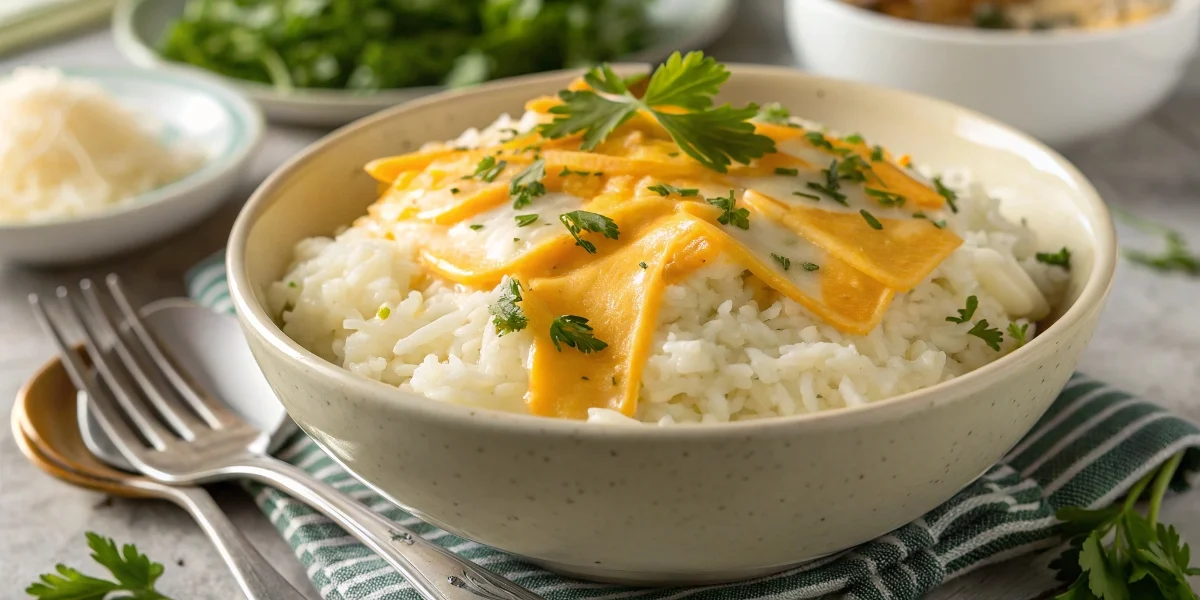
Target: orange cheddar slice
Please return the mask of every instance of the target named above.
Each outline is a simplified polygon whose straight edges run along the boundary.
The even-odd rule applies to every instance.
[[[658,160],[643,160],[578,151],[556,150],[545,150],[543,154],[548,172],[557,171],[565,167],[572,170],[603,173],[607,175],[626,175],[668,177],[685,176],[702,177],[706,175],[704,167],[694,162]]]

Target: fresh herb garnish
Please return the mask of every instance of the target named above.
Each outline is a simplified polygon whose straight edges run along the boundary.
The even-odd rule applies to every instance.
[[[759,109],[753,105],[738,109],[727,104],[713,108],[713,97],[729,76],[728,70],[714,59],[696,50],[685,55],[675,52],[653,72],[641,98],[636,97],[624,81],[606,64],[592,69],[583,77],[593,90],[559,92],[563,104],[550,108],[555,120],[538,127],[546,138],[558,138],[583,131],[582,150],[592,150],[615,129],[639,111],[645,111],[661,125],[684,152],[706,167],[723,173],[732,162],[747,163],[775,150],[774,140],[756,133],[750,119],[757,115]],[[663,107],[683,108],[685,112],[663,111]]]
[[[521,286],[518,280],[509,277],[506,285],[499,298],[489,306],[489,311],[493,318],[493,323],[499,336],[503,336],[509,333],[522,330],[527,326],[527,319],[517,302],[522,301]]]
[[[298,284],[294,281],[290,281],[287,283],[287,287],[292,288],[296,288]]]
[[[565,315],[554,318],[550,326],[550,339],[558,351],[562,352],[561,343],[576,349],[585,354],[605,349],[609,345],[593,336],[592,327],[588,325],[588,318],[572,315]]]
[[[956,192],[945,186],[939,175],[933,178],[933,180],[937,193],[944,198],[953,213],[958,213],[958,208],[956,203],[957,197]]]
[[[640,268],[645,269],[649,268],[648,267],[648,264],[645,262],[643,261],[638,263]]]
[[[1058,580],[1072,583],[1056,600],[1087,600],[1102,599],[1140,600],[1144,599],[1193,600],[1196,596],[1187,577],[1200,575],[1200,568],[1190,567],[1190,546],[1182,544],[1175,528],[1158,522],[1163,497],[1183,458],[1182,450],[1133,485],[1123,504],[1095,510],[1073,507],[1061,508],[1055,516],[1063,522],[1061,529],[1070,546],[1049,565],[1056,570]],[[1136,511],[1136,504],[1149,486],[1149,499],[1146,517]]]
[[[539,214],[525,214],[523,215],[516,215],[514,219],[518,227],[524,227],[532,224],[539,219]]]
[[[563,167],[562,171],[559,173],[559,177],[564,177],[573,175],[582,176],[589,176],[593,173],[586,171],[579,170],[577,171],[573,171],[567,167]]]
[[[1188,245],[1186,238],[1178,231],[1118,209],[1113,209],[1118,217],[1143,231],[1161,236],[1166,243],[1166,250],[1158,254],[1129,249],[1123,251],[1125,257],[1131,261],[1162,272],[1179,271],[1192,276],[1200,276],[1200,255],[1193,254]]]
[[[1009,29],[1013,28],[1013,24],[1001,6],[988,2],[977,4],[974,8],[972,16],[972,21],[976,28],[985,29]]]
[[[600,214],[578,210],[559,215],[559,219],[576,240],[576,245],[582,247],[589,253],[595,254],[596,250],[595,245],[588,241],[581,238],[579,233],[586,231],[601,233],[607,238],[618,239],[619,233],[617,224],[609,218]]]
[[[829,167],[823,171],[827,182],[823,185],[816,182],[806,182],[807,188],[821,193],[825,195],[844,206],[848,206],[845,195],[840,192],[839,160],[833,159]]]
[[[794,177],[799,175],[799,169],[795,168],[776,167],[773,172],[778,175],[790,176]]]
[[[547,191],[543,181],[545,174],[545,159],[537,159],[513,178],[509,187],[509,193],[513,200],[512,208],[523,208],[531,204],[534,198],[544,195]]]
[[[991,348],[995,351],[1000,351],[999,343],[1003,340],[1003,336],[1000,330],[995,328],[989,328],[989,324],[986,319],[982,319],[974,324],[974,325],[967,333],[981,339]]]
[[[834,150],[834,146],[832,144],[825,136],[822,132],[816,131],[810,131],[805,134],[805,138],[809,141],[809,143],[815,147],[830,150]]]
[[[376,314],[377,317],[382,320],[386,320],[391,314],[391,309],[385,304],[379,307]]]
[[[912,214],[913,218],[918,219],[924,219],[928,220],[936,227],[940,229],[944,229],[947,225],[946,220],[934,220],[930,218],[922,211],[919,211]]]
[[[1016,347],[1021,347],[1027,342],[1026,338],[1028,327],[1028,323],[1018,325],[1016,322],[1010,322],[1007,330],[1010,338],[1012,338],[1016,343]]]
[[[946,317],[946,321],[962,324],[971,320],[978,307],[978,299],[974,294],[966,298],[965,309],[958,309],[959,317]]]
[[[902,195],[870,188],[865,188],[866,194],[876,200],[881,206],[890,207],[900,207],[905,204],[906,198]]]
[[[883,226],[881,222],[865,209],[860,209],[860,213],[861,215],[870,227],[876,230],[882,230]]]
[[[664,183],[659,183],[646,188],[664,197],[674,194],[684,197],[693,197],[699,195],[699,189],[691,188],[680,188]]]
[[[803,266],[804,270],[811,272],[819,270],[819,265],[809,262],[804,262],[802,266]]]
[[[785,271],[789,271],[791,264],[791,259],[777,254],[771,253],[770,255],[781,267]]]
[[[468,179],[475,178],[485,182],[492,182],[508,165],[507,161],[503,160],[497,161],[495,157],[489,155],[481,159],[472,175],[464,176],[463,179]]]
[[[718,222],[724,225],[730,225],[735,226],[744,230],[748,230],[750,226],[749,221],[749,210],[745,208],[736,208],[736,201],[735,192],[731,189],[728,197],[707,198],[707,202],[722,209],[723,213],[718,218]]]
[[[1036,253],[1035,257],[1037,261],[1048,265],[1061,267],[1066,270],[1070,271],[1070,265],[1071,253],[1068,248],[1064,246],[1060,251],[1053,253]]]
[[[456,194],[460,193],[460,189],[456,187],[451,187],[449,190],[452,195],[456,195]]]
[[[754,120],[761,122],[778,125],[790,126],[794,126],[790,121],[790,112],[779,103],[770,103],[763,106],[754,117]]]
[[[863,137],[859,134],[855,133],[845,137],[844,140],[845,142],[854,144],[858,144],[864,142]]]
[[[881,146],[876,145],[872,149],[870,155],[870,160],[874,162],[882,162],[884,159],[884,152]]]
[[[484,228],[484,225],[480,224],[470,224],[469,228],[476,231],[480,230]]]
[[[803,192],[798,191],[794,191],[793,195],[809,199],[816,201],[820,201],[820,196]]]
[[[110,572],[115,581],[91,577],[63,564],[56,565],[56,573],[41,574],[38,581],[26,587],[25,593],[35,598],[46,600],[102,600],[113,592],[128,592],[123,598],[142,600],[171,600],[155,589],[155,583],[164,571],[163,565],[152,561],[132,544],[125,544],[119,551],[114,540],[87,531],[88,546],[92,551],[91,558]]]
[[[836,165],[836,171],[840,180],[855,182],[866,182],[866,171],[872,170],[871,165],[855,154],[844,158],[841,162]]]

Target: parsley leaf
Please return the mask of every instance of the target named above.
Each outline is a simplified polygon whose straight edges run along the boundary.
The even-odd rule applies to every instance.
[[[773,172],[778,175],[790,176],[795,177],[799,175],[799,170],[795,168],[776,167]]]
[[[470,224],[469,228],[476,231],[480,230],[484,228],[484,224]]]
[[[779,103],[770,103],[763,106],[755,117],[756,121],[777,125],[790,126],[794,126],[790,121],[790,112]]]
[[[965,323],[971,320],[978,306],[978,299],[976,295],[971,295],[966,300],[965,309],[958,309],[959,317],[946,317],[946,321],[957,323]]]
[[[576,245],[582,247],[589,253],[595,254],[596,250],[595,245],[588,241],[581,238],[579,234],[584,231],[602,233],[606,238],[618,239],[619,233],[617,224],[609,218],[600,214],[578,210],[559,215],[559,219],[576,240]]]
[[[843,138],[845,142],[855,144],[863,143],[864,139],[860,134],[855,133],[850,135]]]
[[[522,208],[531,204],[533,199],[546,193],[546,187],[542,181],[546,175],[545,168],[545,160],[539,158],[515,176],[510,182],[509,193],[513,200],[513,208]]]
[[[593,336],[592,327],[588,325],[588,318],[572,315],[565,315],[554,318],[550,326],[550,338],[558,351],[562,351],[560,342],[585,354],[604,349],[609,345]]]
[[[1055,253],[1038,253],[1034,256],[1038,262],[1053,266],[1059,266],[1069,271],[1071,254],[1068,248],[1064,246],[1061,250]]]
[[[877,145],[872,148],[870,155],[870,160],[874,162],[882,162],[884,159],[884,155],[883,148]]]
[[[1016,347],[1022,347],[1027,341],[1026,337],[1028,328],[1028,323],[1018,325],[1017,323],[1011,322],[1008,327],[1008,331],[1009,337],[1013,339],[1016,343]]]
[[[524,227],[532,224],[539,219],[539,214],[525,214],[523,215],[518,215],[514,216],[515,221],[518,227]]]
[[[991,348],[996,351],[1000,350],[999,343],[1003,340],[1003,336],[999,329],[993,328],[989,328],[989,323],[985,318],[973,324],[975,325],[967,333],[981,339]]]
[[[492,182],[508,165],[507,161],[503,160],[497,161],[494,156],[489,155],[482,158],[476,167],[475,172],[471,175],[463,177],[466,179],[476,178],[485,182]]]
[[[820,269],[819,265],[809,262],[804,262],[802,266],[803,266],[804,270],[811,272],[816,271]]]
[[[883,226],[881,222],[865,209],[860,209],[860,214],[871,228],[877,230],[882,230]]]
[[[498,299],[489,306],[489,311],[493,318],[493,323],[499,336],[525,329],[528,322],[521,308],[517,303],[523,300],[521,292],[521,286],[518,280],[509,278],[505,287]]]
[[[699,189],[691,188],[680,188],[664,183],[660,183],[646,187],[651,191],[655,192],[661,196],[668,196],[672,194],[676,194],[685,197],[693,197],[699,195]]]
[[[722,209],[723,213],[718,218],[718,222],[724,225],[730,225],[735,226],[744,230],[748,230],[750,226],[749,221],[749,210],[745,208],[736,208],[736,199],[734,190],[731,189],[728,197],[707,198],[707,202]]]
[[[832,144],[825,136],[822,132],[816,131],[808,131],[804,137],[815,147],[830,150],[834,150],[834,146]]]
[[[645,269],[649,268],[648,267],[648,264],[645,262],[643,261],[638,263],[640,268]]]
[[[854,182],[866,182],[866,171],[872,170],[872,166],[857,155],[852,155],[845,158],[836,167],[836,171],[839,179]]]
[[[112,539],[88,531],[86,535],[93,560],[108,570],[116,581],[110,581],[85,575],[72,568],[62,564],[56,565],[56,573],[44,574],[39,577],[40,581],[34,583],[26,588],[25,593],[36,598],[48,600],[103,600],[110,592],[130,592],[129,598],[140,600],[171,600],[156,590],[155,583],[165,570],[162,564],[153,562],[145,555],[140,553],[134,545],[126,544],[119,550]]]
[[[929,217],[923,211],[918,211],[911,216],[916,219],[924,219],[928,220],[936,227],[940,229],[944,229],[947,225],[946,220],[934,220]]]
[[[791,264],[791,259],[777,254],[771,253],[771,257],[778,263],[784,271],[789,271]]]
[[[940,177],[941,176],[933,177],[933,181],[937,193],[944,198],[953,213],[958,213],[957,200],[957,193],[945,186]]]
[[[823,194],[844,206],[849,206],[846,200],[847,197],[839,191],[840,187],[839,162],[837,159],[833,159],[829,167],[823,171],[825,175],[826,181],[824,185],[816,182],[807,182],[806,187]]]
[[[759,109],[753,105],[738,109],[725,105],[714,108],[712,98],[729,76],[725,66],[699,52],[691,52],[686,55],[675,52],[651,76],[644,95],[638,99],[606,64],[592,69],[584,77],[594,90],[559,92],[564,103],[549,109],[555,120],[539,126],[539,132],[547,138],[557,138],[583,131],[582,150],[592,150],[615,129],[639,111],[643,109],[656,119],[685,153],[712,170],[724,173],[731,162],[746,163],[775,150],[774,140],[758,134],[749,120],[757,115]],[[685,109],[683,113],[659,110],[667,106]]]
[[[902,195],[871,188],[864,188],[867,195],[875,199],[881,206],[890,207],[900,207],[905,204],[906,198]]]

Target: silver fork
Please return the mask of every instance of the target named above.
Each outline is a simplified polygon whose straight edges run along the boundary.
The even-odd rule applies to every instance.
[[[100,294],[88,279],[80,282],[80,295],[58,288],[58,310],[50,313],[34,295],[30,297],[35,314],[54,339],[76,384],[93,398],[97,421],[131,464],[147,477],[173,485],[191,485],[246,477],[277,488],[305,502],[340,525],[391,564],[426,600],[540,600],[539,596],[518,585],[421,538],[418,534],[376,513],[300,469],[267,455],[265,437],[199,388],[170,361],[146,329],[124,293],[116,276],[111,274],[105,279],[123,326],[116,324]],[[82,335],[85,349],[100,380],[95,379],[65,339],[63,321]]]

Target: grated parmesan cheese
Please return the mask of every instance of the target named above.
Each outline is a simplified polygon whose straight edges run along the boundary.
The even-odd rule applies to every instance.
[[[132,200],[140,194],[177,180],[198,168],[203,163],[203,154],[165,146],[134,114],[114,101],[99,85],[89,81],[69,79],[54,69],[27,67],[15,70],[10,78],[0,81],[0,222],[31,222],[89,214]]]

